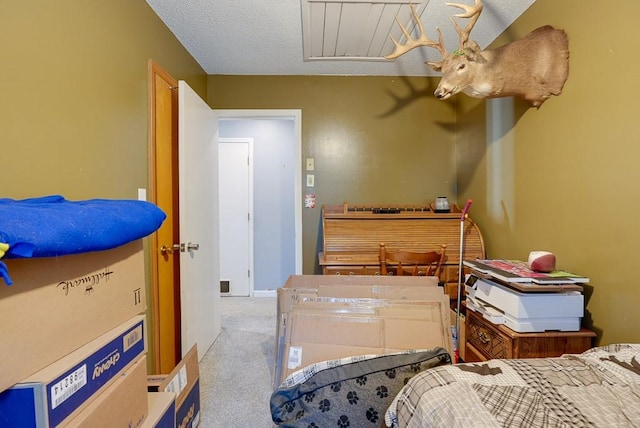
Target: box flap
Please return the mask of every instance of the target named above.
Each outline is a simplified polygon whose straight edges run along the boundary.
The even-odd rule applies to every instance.
[[[176,403],[176,407],[180,407],[185,398],[188,394],[191,388],[199,378],[199,370],[197,346],[195,344],[177,365],[161,383],[157,390],[161,392],[173,392],[177,394]]]

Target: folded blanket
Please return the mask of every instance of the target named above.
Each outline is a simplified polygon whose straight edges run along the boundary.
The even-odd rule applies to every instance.
[[[44,197],[19,200],[7,199],[0,199],[0,244],[4,244],[5,258],[50,257],[111,249],[148,235],[158,230],[167,215],[155,205],[146,201],[95,199],[80,201],[70,201],[59,195],[52,195]],[[11,284],[6,265],[0,261],[0,275],[9,286]]]

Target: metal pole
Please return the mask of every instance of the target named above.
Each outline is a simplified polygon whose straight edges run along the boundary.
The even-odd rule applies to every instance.
[[[460,326],[460,314],[461,300],[463,277],[464,276],[463,269],[463,257],[464,235],[464,223],[473,200],[468,199],[462,212],[460,223],[460,239],[459,262],[459,273],[458,278],[457,299],[456,324],[455,332],[456,336],[456,345],[454,359],[457,364],[459,361],[459,348]]]

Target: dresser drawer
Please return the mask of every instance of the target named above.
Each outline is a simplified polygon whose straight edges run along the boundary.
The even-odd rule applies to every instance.
[[[478,350],[483,353],[486,359],[501,358],[512,358],[512,339],[504,335],[487,320],[475,312],[471,311],[467,311],[466,341],[474,346]]]

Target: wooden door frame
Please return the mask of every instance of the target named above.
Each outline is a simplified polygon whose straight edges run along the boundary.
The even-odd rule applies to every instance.
[[[148,330],[151,372],[167,375],[181,359],[180,260],[179,255],[167,254],[163,255],[160,250],[161,245],[169,246],[179,242],[178,154],[178,81],[152,60],[148,61],[149,102],[149,119],[149,200],[162,208],[168,216],[162,227],[169,227],[169,237],[160,242],[160,230],[150,236],[150,307],[148,314],[149,325]],[[156,76],[165,82],[171,91],[171,105],[169,114],[158,104]],[[170,165],[165,165],[166,173],[171,175],[168,179],[170,185],[159,186],[161,176],[158,170],[158,162],[166,162],[169,157]],[[170,148],[166,146],[166,136],[161,137],[162,141],[158,141],[158,130],[161,125],[170,126]],[[173,284],[172,290],[167,287],[161,288],[161,284]],[[163,182],[167,184],[166,174]],[[170,125],[165,122],[170,120]]]

